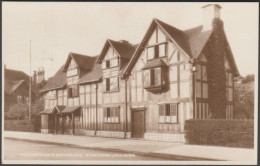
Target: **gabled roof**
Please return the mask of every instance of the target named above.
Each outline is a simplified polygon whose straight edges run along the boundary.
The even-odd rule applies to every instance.
[[[80,106],[67,106],[69,107],[65,107],[62,112],[63,113],[71,113],[80,109],[82,107]]]
[[[102,63],[101,62],[105,55],[107,51],[110,46],[114,49],[119,56],[119,57],[127,59],[131,59],[131,58],[133,55],[138,45],[132,45],[132,44],[119,41],[115,41],[110,39],[108,39],[105,44],[97,61],[98,63]]]
[[[212,34],[212,30],[204,31],[203,32],[203,27],[202,25],[186,30],[179,30],[179,29],[172,26],[157,19],[153,19],[153,20],[144,37],[142,41],[136,50],[134,54],[128,64],[120,74],[122,75],[129,74],[142,52],[149,37],[153,31],[153,29],[157,26],[162,30],[171,41],[171,42],[175,43],[176,47],[185,55],[190,58],[194,58],[194,59],[198,58],[205,46],[209,40]],[[238,73],[238,71],[232,54],[230,49],[229,49],[231,54],[229,59],[231,60],[231,63],[233,63],[234,71]]]
[[[58,105],[56,105],[53,109],[53,113],[55,109],[60,113],[64,110],[66,106]]]
[[[87,67],[84,67],[83,63],[79,64],[81,65],[81,72],[80,70],[81,76],[78,83],[81,84],[95,81],[99,81],[102,76],[102,73],[101,64],[96,63],[98,56],[94,56],[92,57],[79,54],[76,55],[77,56],[77,60],[82,59],[84,59],[85,66],[89,66]],[[48,80],[46,84],[41,90],[41,91],[45,91],[62,88],[65,88],[67,84],[67,78],[66,71],[64,71],[64,66],[66,65],[63,65],[53,77]],[[92,68],[88,69],[85,68],[89,68],[90,65],[91,67]],[[74,55],[76,54],[75,53],[73,53]],[[81,55],[79,56],[78,57],[77,55]],[[90,61],[85,61],[88,60]]]
[[[201,25],[194,28],[186,30],[184,32],[188,38],[188,42],[190,49],[190,53],[192,57],[197,58],[198,58],[201,52],[205,46],[209,39],[212,33],[212,30],[204,31],[202,31],[203,27],[202,25]]]
[[[66,72],[63,71],[64,65],[56,72],[56,73],[53,77],[49,79],[45,85],[45,86],[42,87],[41,91],[46,91],[59,88],[62,88],[66,86]]]
[[[189,40],[187,35],[182,31],[172,26],[157,19],[154,19],[154,22],[158,24],[157,25],[161,27],[172,40],[172,42],[176,42],[177,45],[189,56],[191,56],[190,51],[189,43],[188,40]]]
[[[92,62],[94,61],[90,62],[94,64],[92,69],[85,72],[85,74],[80,78],[79,83],[79,84],[91,82],[100,80],[102,77],[103,72],[102,71],[101,64],[95,63]],[[96,57],[92,58],[96,60],[93,62],[97,62],[96,61],[98,57],[99,56],[94,56]]]
[[[5,93],[9,94],[10,95],[11,94],[24,83],[27,83],[23,80],[21,80],[17,81],[5,82]]]
[[[93,68],[93,65],[96,60],[94,57],[90,56],[82,55],[83,54],[74,53],[70,52],[69,54],[63,70],[66,71],[70,63],[71,59],[73,59],[79,68],[82,69],[88,70]]]
[[[230,54],[226,57],[228,58],[232,68],[233,68],[234,74],[234,76],[241,76],[238,70],[234,57],[232,52],[228,41],[226,35],[224,31],[225,42],[226,40],[227,48],[226,46],[227,52]]]
[[[5,81],[14,81],[25,80],[25,82],[29,83],[29,79],[30,80],[28,75],[22,71],[9,69],[6,68],[4,69],[5,73]]]

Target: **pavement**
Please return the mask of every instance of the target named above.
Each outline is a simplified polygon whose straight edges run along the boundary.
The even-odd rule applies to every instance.
[[[61,135],[46,134],[40,133],[24,132],[8,131],[4,131],[2,135],[6,138],[18,139],[30,141],[46,143],[77,147],[91,149],[119,152],[124,152],[151,156],[172,157],[183,159],[192,160],[204,160],[227,161],[239,161],[244,162],[251,161],[256,161],[256,152],[254,149],[213,146],[191,145],[180,143],[167,142],[157,141],[151,141],[140,139],[126,139],[110,138],[90,136]]]

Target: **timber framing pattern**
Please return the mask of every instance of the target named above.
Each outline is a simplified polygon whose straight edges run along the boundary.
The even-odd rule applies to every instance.
[[[41,111],[42,132],[47,133],[58,133],[67,134],[90,135],[124,138],[143,138],[153,140],[160,140],[184,142],[184,126],[185,120],[192,119],[204,119],[213,118],[214,113],[209,104],[210,98],[209,93],[213,93],[208,80],[208,60],[211,55],[208,49],[213,48],[223,49],[222,59],[224,63],[221,67],[226,75],[226,88],[220,89],[226,96],[226,104],[225,115],[219,118],[233,119],[234,77],[239,76],[239,73],[226,37],[224,31],[221,30],[224,42],[221,48],[213,46],[211,44],[218,44],[217,41],[212,42],[215,32],[214,30],[220,26],[214,24],[212,28],[206,28],[205,24],[186,30],[180,30],[157,19],[153,19],[152,22],[140,44],[132,44],[125,40],[117,41],[109,39],[106,42],[99,56],[90,56],[73,53],[70,53],[65,64],[59,70],[47,83],[40,92],[44,93],[45,103],[45,110]],[[220,5],[210,5],[202,9],[211,8],[210,14],[217,16],[220,9]],[[213,19],[221,19],[217,17]]]

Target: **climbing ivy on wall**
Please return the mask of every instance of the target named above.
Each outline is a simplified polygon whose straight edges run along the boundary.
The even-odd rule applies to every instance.
[[[223,23],[220,19],[216,18],[215,18],[212,23],[213,27],[213,32],[209,42],[207,45],[205,52],[206,52],[207,64],[208,84],[208,88],[209,105],[211,116],[210,118],[215,119],[224,119],[226,115],[226,76],[224,64],[225,46],[225,39],[223,27]]]

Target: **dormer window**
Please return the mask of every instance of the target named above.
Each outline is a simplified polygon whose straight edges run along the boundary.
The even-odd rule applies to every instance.
[[[158,44],[155,45],[151,46],[150,46],[146,48],[147,50],[147,58],[148,60],[155,59],[161,57],[167,56],[167,43],[162,43]]]
[[[119,65],[118,60],[118,58],[112,58],[114,59],[104,60],[102,63],[102,69],[106,69],[114,67],[117,67]]]

